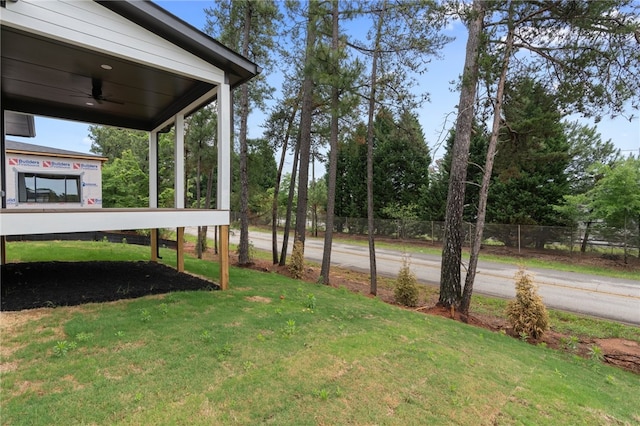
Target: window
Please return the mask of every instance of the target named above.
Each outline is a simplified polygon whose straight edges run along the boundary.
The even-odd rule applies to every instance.
[[[80,203],[80,176],[69,175],[65,175],[25,173],[18,173],[18,202],[41,203]]]

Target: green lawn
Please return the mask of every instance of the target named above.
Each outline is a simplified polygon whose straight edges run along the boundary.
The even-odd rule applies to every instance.
[[[2,327],[0,416],[3,424],[275,424],[279,425],[330,424],[458,424],[467,425],[494,424],[638,424],[640,420],[640,377],[599,363],[541,347],[532,346],[501,334],[398,308],[348,291],[291,280],[275,274],[230,268],[231,290],[224,292],[185,292],[111,303],[10,314],[27,316],[31,320]],[[148,257],[148,248],[91,243],[92,258],[111,258],[127,251],[125,257],[136,260]],[[62,243],[54,250],[34,247],[27,256],[12,243],[7,246],[8,257],[20,250],[22,260],[46,257],[54,251],[56,260],[65,257]],[[188,258],[186,268],[202,275],[216,276],[213,264]]]

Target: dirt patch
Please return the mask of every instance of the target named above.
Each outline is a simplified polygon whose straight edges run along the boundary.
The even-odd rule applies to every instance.
[[[265,303],[271,303],[272,301],[272,299],[267,297],[259,296],[249,296],[251,297],[246,297],[246,300],[254,302]]]
[[[622,367],[626,369],[640,374],[640,343],[623,339],[596,339],[595,343],[602,349],[604,358],[608,362]]]
[[[30,309],[32,310],[17,312],[0,312],[0,333],[8,332],[28,322],[42,318],[48,314],[50,310],[44,309]],[[5,284],[3,281],[3,287]]]

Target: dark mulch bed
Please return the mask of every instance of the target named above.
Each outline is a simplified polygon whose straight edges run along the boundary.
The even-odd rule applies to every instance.
[[[1,267],[1,311],[15,311],[42,307],[71,306],[87,303],[136,298],[152,294],[160,294],[174,291],[197,290],[219,290],[219,286],[212,282],[187,274],[178,272],[174,269],[161,264],[150,262],[123,262],[95,261],[93,262],[43,262],[6,264]]]

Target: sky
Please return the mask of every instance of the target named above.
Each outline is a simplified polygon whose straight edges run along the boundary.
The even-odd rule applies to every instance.
[[[430,93],[430,102],[423,105],[416,113],[421,124],[433,158],[440,158],[444,153],[443,141],[448,130],[454,126],[455,114],[455,107],[458,101],[458,93],[452,90],[450,81],[456,80],[463,70],[465,45],[467,39],[465,27],[459,22],[454,22],[447,29],[447,35],[455,37],[454,41],[446,45],[442,53],[443,60],[434,59],[425,74],[421,75],[417,89],[422,93],[426,92]],[[89,153],[91,142],[89,138],[88,124],[45,118],[36,116],[36,138],[9,137],[13,140],[80,152]],[[637,116],[631,121],[623,117],[612,119],[604,119],[596,125],[603,141],[610,140],[626,155],[640,155],[640,120]],[[157,0],[156,3],[178,17],[201,30],[205,27],[206,19],[203,9],[213,4],[213,0],[203,1],[174,1]],[[268,111],[253,113],[250,119],[249,137],[256,138],[262,135],[262,126]],[[267,78],[277,90],[282,77],[275,75]],[[594,126],[593,121],[583,120],[584,125]],[[574,116],[571,121],[579,118]]]

